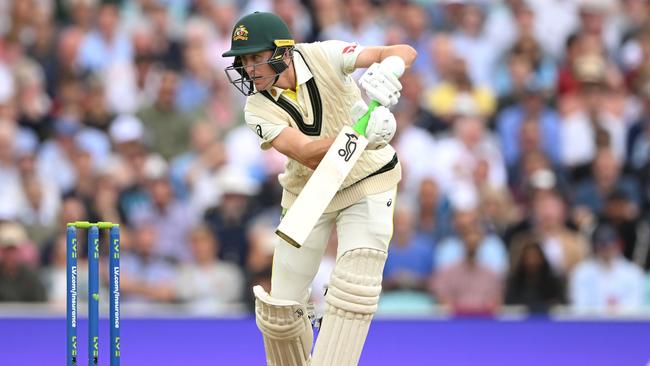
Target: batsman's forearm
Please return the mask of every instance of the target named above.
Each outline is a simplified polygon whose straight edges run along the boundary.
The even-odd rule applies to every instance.
[[[394,45],[392,46],[388,46],[381,49],[379,60],[380,62],[390,56],[397,56],[403,59],[406,67],[410,67],[413,62],[417,56],[417,51],[412,47],[408,45]]]
[[[315,170],[324,156],[331,146],[335,138],[327,138],[325,139],[314,140],[304,145],[301,154],[299,161],[302,164],[310,168]]]

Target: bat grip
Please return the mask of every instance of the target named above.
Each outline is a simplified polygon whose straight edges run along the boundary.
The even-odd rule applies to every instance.
[[[357,121],[352,127],[354,131],[355,131],[361,136],[365,136],[366,129],[369,121],[370,115],[375,108],[381,104],[374,100],[369,103],[367,112],[361,117]]]

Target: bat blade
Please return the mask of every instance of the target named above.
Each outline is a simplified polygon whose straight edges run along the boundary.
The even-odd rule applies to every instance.
[[[321,216],[365,149],[368,143],[365,137],[358,135],[350,126],[345,126],[339,133],[337,137],[292,205],[288,210],[276,230],[276,234],[290,244],[298,248],[302,246]]]

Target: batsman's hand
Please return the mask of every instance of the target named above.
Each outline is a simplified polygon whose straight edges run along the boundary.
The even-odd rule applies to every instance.
[[[380,149],[386,146],[391,141],[395,134],[396,128],[396,120],[392,113],[385,106],[377,106],[371,113],[365,133],[365,135],[368,141],[367,149]],[[362,101],[357,101],[353,106],[351,110],[351,114],[353,121],[357,120],[367,112],[368,106]]]
[[[371,99],[375,100],[384,106],[389,107],[393,106],[398,103],[402,86],[398,78],[390,67],[382,63],[373,63],[359,79],[359,85]]]

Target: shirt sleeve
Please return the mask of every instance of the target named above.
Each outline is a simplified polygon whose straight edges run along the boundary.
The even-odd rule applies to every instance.
[[[350,74],[356,70],[355,66],[356,60],[358,56],[364,48],[364,47],[356,43],[352,43],[336,40],[328,40],[328,41],[319,42],[324,52],[332,65],[339,68],[346,75]]]
[[[289,127],[288,124],[268,120],[251,113],[247,112],[245,114],[245,120],[247,125],[260,139],[260,146],[263,150],[267,150],[271,148],[271,141],[279,135],[284,128]]]

